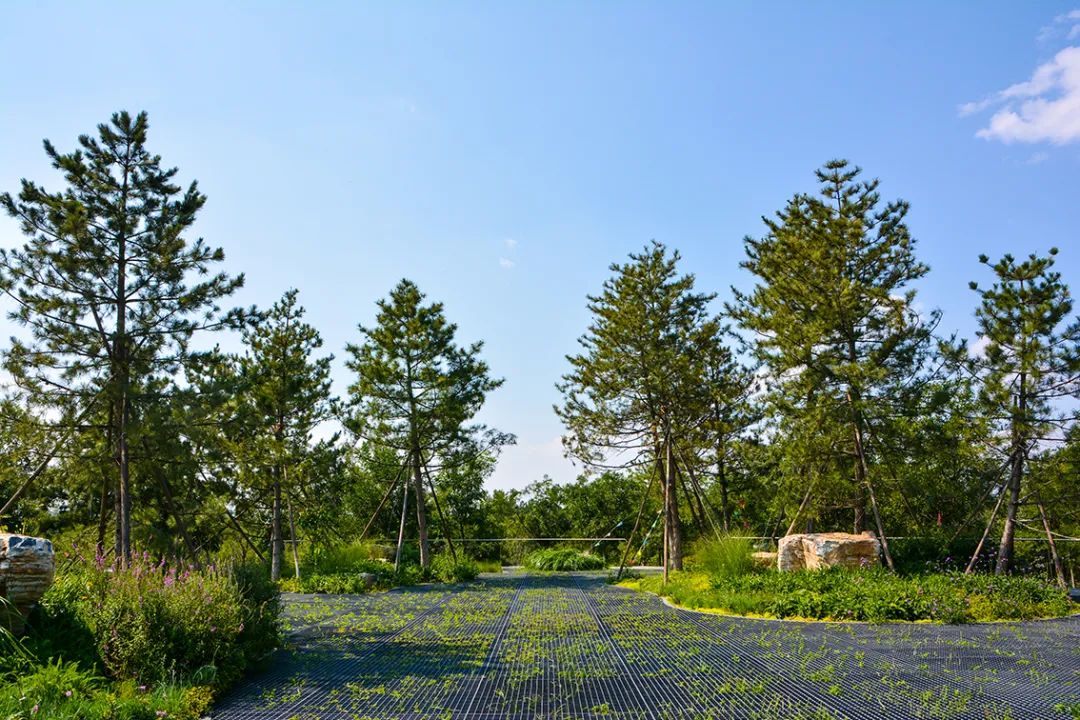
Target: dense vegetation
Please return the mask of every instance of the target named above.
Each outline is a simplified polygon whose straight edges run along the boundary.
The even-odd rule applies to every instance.
[[[0,629],[5,648],[0,655],[0,674],[4,679],[0,693],[0,714],[7,718],[197,718],[203,715],[216,691],[233,683],[277,647],[279,631],[278,593],[261,568],[242,567],[197,569],[176,567],[135,555],[127,568],[97,560],[70,559],[28,621],[26,637],[19,642]]]
[[[827,570],[782,573],[773,568],[756,567],[751,558],[752,544],[744,538],[724,537],[699,544],[687,571],[673,574],[666,583],[657,575],[624,580],[626,587],[658,593],[684,607],[740,615],[781,618],[880,622],[921,620],[946,623],[960,623],[1000,620],[1024,620],[1066,615],[1077,610],[1061,589],[1041,578],[962,573],[958,570],[893,573],[880,568],[853,569],[833,568]]]
[[[658,593],[687,608],[714,610],[729,614],[781,618],[866,621],[872,622],[925,620],[947,623],[958,623],[1000,620],[1024,620],[1067,615],[1076,609],[1059,589],[1036,578],[966,575],[962,573],[900,576],[881,570],[832,570],[817,572],[781,573],[774,571],[764,571],[729,577],[718,577],[690,572],[674,574],[666,585],[656,576],[626,581],[627,586]]]

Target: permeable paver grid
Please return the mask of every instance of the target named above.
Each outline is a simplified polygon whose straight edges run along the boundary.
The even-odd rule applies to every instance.
[[[562,576],[509,575],[488,577],[468,586],[428,586],[365,596],[291,596],[286,599],[290,649],[279,652],[270,668],[234,690],[213,712],[214,720],[292,720],[388,718],[486,720],[540,718],[573,718],[662,720],[667,718],[828,719],[969,718],[973,719],[1071,718],[1070,706],[1080,707],[1080,617],[1033,623],[954,626],[805,624],[723,617],[675,610],[654,597],[607,585],[599,575]]]

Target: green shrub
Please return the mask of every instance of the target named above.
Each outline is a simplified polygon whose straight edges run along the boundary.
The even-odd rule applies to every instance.
[[[233,564],[225,570],[235,583],[241,595],[242,627],[238,641],[246,664],[252,666],[264,660],[281,644],[281,612],[280,593],[276,585],[269,578],[269,568],[261,564]]]
[[[666,585],[656,576],[631,582],[637,587],[661,594],[686,607],[698,609],[712,609],[734,614],[878,622],[927,620],[945,623],[957,623],[997,620],[1018,620],[1067,615],[1074,610],[1064,592],[1040,580],[1032,578],[940,573],[904,577],[891,574],[881,569],[855,570],[833,568],[828,570],[788,573],[765,571],[736,576],[710,576],[703,573],[675,573]]]
[[[440,553],[433,558],[430,569],[430,574],[433,579],[448,583],[460,583],[475,580],[479,573],[479,567],[475,561],[463,557],[457,560],[447,553]]]
[[[83,668],[99,670],[114,680],[133,680],[150,686],[165,683],[229,685],[240,677],[247,666],[268,653],[278,642],[278,605],[276,588],[258,579],[256,570],[236,568],[231,570],[211,569],[200,571],[172,568],[144,557],[136,558],[128,569],[108,567],[101,563],[81,563],[59,574],[31,619],[31,641],[38,657],[60,657]]]
[[[695,547],[692,564],[712,577],[735,577],[752,572],[755,568],[752,558],[753,548],[752,541],[748,538],[730,535],[702,541]]]
[[[289,592],[337,594],[359,594],[400,585],[414,584],[422,580],[422,574],[412,572],[408,566],[403,566],[400,573],[395,574],[393,565],[383,561],[361,558],[354,558],[345,564],[331,564],[326,567],[347,568],[333,572],[324,572],[312,571],[303,573],[300,579],[292,578],[281,579],[278,584],[281,590]],[[370,577],[374,577],[374,582],[370,582]]]
[[[552,548],[534,551],[525,557],[524,564],[526,568],[539,571],[574,571],[599,570],[605,567],[603,559],[597,556],[588,554],[569,548]]]

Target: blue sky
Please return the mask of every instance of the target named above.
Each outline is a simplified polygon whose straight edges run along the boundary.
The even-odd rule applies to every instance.
[[[293,286],[337,360],[336,391],[342,394],[350,378],[342,364],[344,347],[374,315],[374,303],[404,276],[444,303],[463,340],[486,340],[486,358],[507,383],[491,397],[481,420],[518,435],[489,485],[518,488],[546,473],[567,481],[577,472],[561,457],[554,385],[586,324],[585,295],[598,290],[612,264],[654,238],[680,250],[702,288],[726,297],[751,281],[738,267],[744,236],[761,234],[761,216],[776,211],[794,192],[814,190],[813,170],[829,158],[847,157],[881,180],[883,196],[911,201],[910,225],[931,273],[919,286],[922,303],[944,310],[943,330],[971,334],[974,297],[966,282],[986,278],[975,258],[1060,248],[1059,266],[1067,281],[1080,284],[1080,4],[1055,2],[435,3],[115,3],[107,13],[88,3],[8,3],[0,35],[0,189],[15,190],[20,176],[57,187],[39,144],[46,136],[64,150],[119,108],[150,111],[152,148],[210,196],[197,232],[226,251],[228,268],[248,275],[237,304],[268,305]],[[22,242],[14,222],[1,218],[0,244]]]

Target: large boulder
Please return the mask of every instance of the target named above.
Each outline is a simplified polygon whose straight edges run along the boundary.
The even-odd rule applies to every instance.
[[[0,595],[10,603],[0,610],[0,620],[6,619],[6,624],[17,630],[21,629],[22,621],[34,604],[42,597],[53,581],[55,570],[55,556],[52,543],[47,539],[14,534],[0,533]],[[6,611],[12,606],[16,612]]]
[[[782,572],[801,570],[805,569],[812,570],[835,566],[852,567],[877,566],[880,562],[880,544],[873,534],[867,532],[860,534],[838,533],[816,533],[788,535],[780,539],[777,557],[777,568]]]

